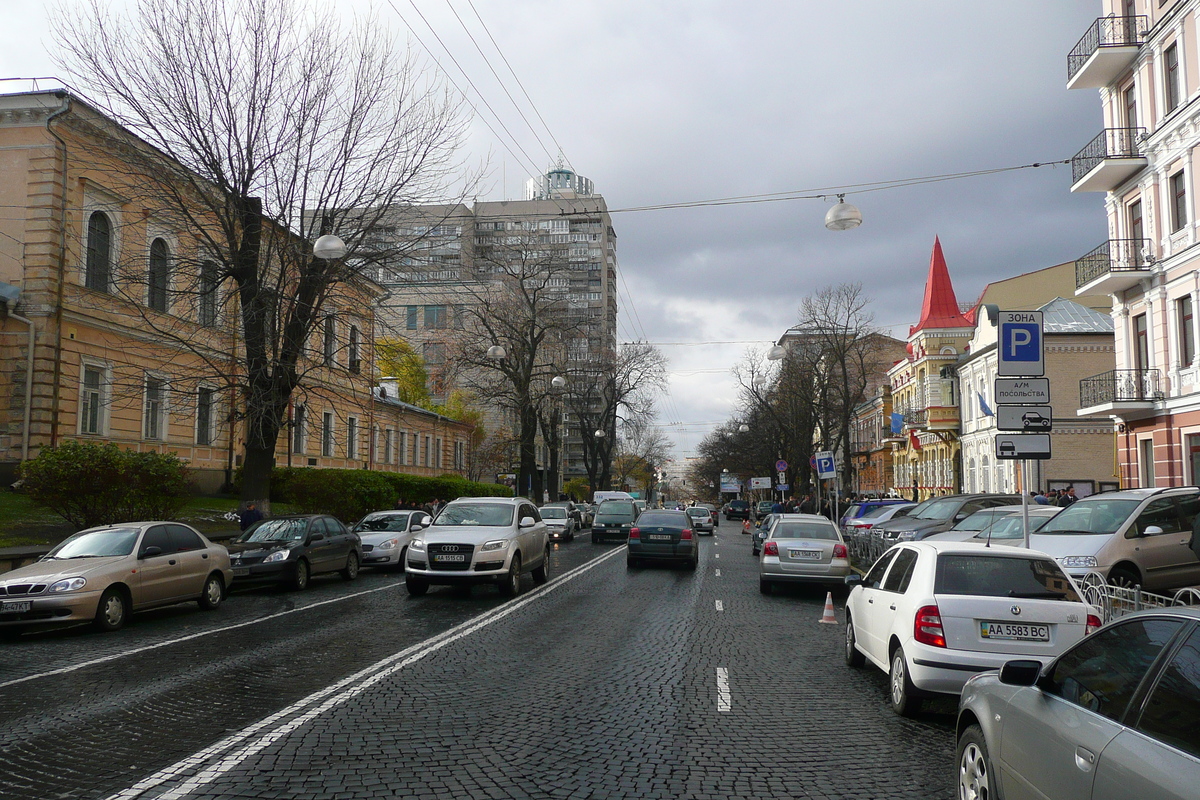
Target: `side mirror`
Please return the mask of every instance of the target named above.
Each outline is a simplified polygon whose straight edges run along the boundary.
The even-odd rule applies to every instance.
[[[862,576],[852,572],[844,577],[844,581],[845,585],[851,587],[862,584]]]
[[[521,519],[519,525],[520,528],[527,528],[532,527],[537,524],[533,517],[527,516]]]
[[[142,550],[139,554],[140,559],[148,558],[160,555],[163,553],[161,547],[155,546],[148,546]]]
[[[970,515],[966,512],[960,512],[954,516],[955,523],[961,521],[967,518]]]
[[[1042,667],[1041,662],[1030,660],[1015,660],[1006,662],[999,672],[999,679],[1001,683],[1016,686],[1032,686],[1037,683]]]
[[[308,542],[311,544],[325,539],[325,533],[314,533],[309,537]]]
[[[1142,531],[1142,535],[1154,535],[1161,534],[1165,531],[1160,526],[1154,525],[1149,525]]]
[[[412,530],[422,530],[430,526],[430,522],[429,518],[423,518],[417,520],[413,522],[412,527],[411,525]]]

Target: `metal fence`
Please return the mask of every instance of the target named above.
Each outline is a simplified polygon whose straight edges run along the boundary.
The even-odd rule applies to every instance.
[[[1093,572],[1087,574],[1080,583],[1084,600],[1101,611],[1101,617],[1105,623],[1131,613],[1145,609],[1181,606],[1200,605],[1200,590],[1193,588],[1182,588],[1170,596],[1148,592],[1139,587],[1114,586],[1108,583],[1103,575]]]
[[[848,549],[852,566],[863,571],[868,570],[871,566],[887,549],[896,544],[896,539],[887,538],[870,530],[843,533],[843,537]]]

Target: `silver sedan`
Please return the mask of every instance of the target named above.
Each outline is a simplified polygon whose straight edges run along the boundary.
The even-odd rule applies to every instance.
[[[409,543],[414,536],[431,522],[431,516],[420,510],[388,510],[369,513],[353,526],[352,532],[359,534],[362,542],[363,565],[384,568],[404,569],[404,561]]]
[[[834,585],[843,585],[845,576],[851,572],[848,550],[837,527],[828,519],[822,516],[807,514],[782,514],[775,517],[763,543],[760,561],[760,590],[768,595],[775,585],[785,583],[812,583]]]

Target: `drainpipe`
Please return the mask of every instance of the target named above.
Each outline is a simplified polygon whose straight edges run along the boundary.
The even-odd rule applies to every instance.
[[[7,313],[6,318],[15,320],[26,325],[28,329],[28,352],[26,368],[25,389],[25,404],[22,439],[22,451],[21,462],[23,463],[28,460],[30,438],[32,391],[34,372],[35,325],[31,319],[12,313]],[[16,334],[16,331],[5,331],[0,334]]]
[[[55,337],[51,416],[50,446],[54,447],[57,443],[60,400],[60,389],[62,366],[62,343],[65,282],[68,171],[68,150],[66,142],[55,132],[51,124],[59,117],[67,113],[71,108],[71,96],[66,91],[58,91],[57,96],[63,100],[63,105],[48,117],[46,125],[48,133],[56,139],[61,147],[62,153],[61,183],[62,203],[58,259],[55,313]],[[26,437],[28,438],[29,424],[27,420],[26,427]],[[30,336],[33,337],[33,328],[30,324]],[[27,415],[30,407],[27,401]],[[32,364],[32,350],[30,360]]]

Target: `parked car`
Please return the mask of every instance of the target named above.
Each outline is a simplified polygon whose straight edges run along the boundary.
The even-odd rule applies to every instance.
[[[712,521],[714,527],[719,527],[720,512],[714,504],[702,503],[700,506],[709,510]]]
[[[592,542],[595,543],[615,539],[623,542],[627,540],[629,532],[638,516],[632,500],[623,500],[615,499],[601,502],[596,513],[592,529]]]
[[[867,515],[879,508],[897,505],[909,505],[908,501],[901,498],[878,498],[880,499],[860,500],[848,506],[840,519],[839,524],[844,531],[850,521]]]
[[[578,528],[582,530],[586,528],[590,528],[594,520],[595,507],[587,503],[577,503],[576,506],[579,510],[581,515],[581,523]]]
[[[748,519],[750,506],[749,502],[744,500],[732,500],[727,505],[725,515],[727,521],[737,519],[743,520]]]
[[[257,522],[228,545],[233,573],[239,583],[279,583],[297,590],[305,590],[312,575],[339,571],[345,580],[357,579],[363,558],[360,536],[350,531],[337,519],[324,515],[295,515],[276,517]]]
[[[1010,660],[999,671],[973,676],[963,688],[958,711],[957,773],[960,798],[1026,797],[1099,799],[1104,798],[1153,798],[1157,800],[1194,800],[1200,778],[1200,725],[1196,724],[1200,700],[1200,608],[1175,606],[1121,617],[1070,648],[1048,665],[1037,659]]]
[[[638,567],[646,562],[674,562],[694,571],[698,564],[698,542],[692,526],[692,518],[685,512],[665,510],[648,510],[639,517],[636,524],[629,532],[628,541],[627,568]]]
[[[983,544],[991,543],[1020,546],[1024,546],[1024,529],[1022,514],[1018,512],[998,519],[986,528],[966,538],[945,538],[957,535],[954,530],[928,537],[927,541],[965,541]],[[1035,532],[1045,525],[1051,518],[1063,509],[1053,506],[1029,506],[1030,531]]]
[[[947,530],[977,511],[995,506],[1010,505],[1020,502],[1020,496],[1001,494],[964,494],[930,498],[909,511],[904,517],[875,525],[872,530],[896,541],[917,541],[933,534]]]
[[[519,594],[521,575],[530,571],[536,584],[546,583],[549,575],[549,548],[548,529],[533,504],[523,498],[474,497],[453,500],[443,507],[431,525],[410,543],[406,564],[406,588],[411,596],[425,595],[431,585],[450,585],[469,587],[479,583],[495,583],[502,594],[511,597]]]
[[[400,510],[387,510],[368,513],[350,529],[360,537],[362,553],[362,562],[364,566],[397,568],[403,570],[406,551],[411,538],[430,522],[431,516],[422,511]]]
[[[562,540],[573,541],[576,528],[576,521],[571,515],[569,509],[560,505],[548,505],[538,510],[542,520],[546,524],[549,539],[557,541]]]
[[[637,515],[639,515],[647,509],[648,505],[645,500],[635,499],[633,503],[635,507]]]
[[[924,537],[930,539],[942,541],[964,541],[971,540],[976,534],[992,525],[995,521],[1013,514],[1020,515],[1022,506],[1016,504],[996,506],[979,510],[957,523],[947,531]]]
[[[891,519],[905,516],[918,504],[907,502],[878,507],[856,518],[849,520],[845,526],[845,532],[850,533],[871,530],[874,526]]]
[[[65,539],[37,562],[0,575],[0,629],[13,630],[31,626],[90,621],[100,630],[113,631],[124,626],[134,611],[195,600],[204,609],[217,609],[234,577],[226,548],[212,543],[191,526],[170,522],[133,522],[87,529]]]
[[[582,511],[577,504],[569,500],[547,503],[541,508],[561,507],[566,509],[568,517],[573,521],[575,530],[583,529],[584,523],[584,516]],[[543,513],[543,520],[547,519]]]
[[[1081,499],[1054,517],[1031,538],[1030,546],[1050,554],[1073,576],[1080,577],[1091,571],[1101,574],[1112,584],[1130,586],[1140,585],[1151,591],[1162,591],[1200,583],[1200,537],[1194,534],[1195,519],[1200,512],[1200,489],[1195,487],[1164,489],[1137,489],[1105,493]]]
[[[693,528],[697,534],[706,532],[712,535],[715,531],[715,522],[709,510],[701,506],[692,506],[685,510],[686,515],[690,518]]]
[[[846,602],[845,657],[848,666],[857,667],[868,661],[889,674],[891,707],[901,716],[918,712],[923,697],[930,694],[958,694],[971,674],[998,668],[1013,658],[1051,659],[1100,626],[1100,619],[1082,599],[1076,584],[1048,555],[1024,548],[984,546],[972,543],[922,541],[898,544],[878,559],[864,578],[852,573],[845,581],[853,587]]]
[[[767,536],[771,523],[775,520],[775,515],[768,514],[755,525],[750,525],[749,532],[751,534],[752,548],[753,555],[757,557],[760,555],[763,543]]]
[[[772,512],[775,503],[771,500],[764,500],[757,503],[755,507],[755,516],[761,517]]]
[[[763,545],[759,566],[760,592],[769,595],[776,585],[787,583],[843,584],[846,576],[851,572],[848,550],[836,525],[823,516],[807,514],[774,514]]]

